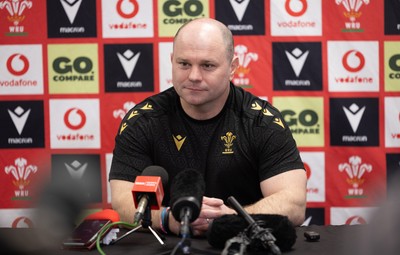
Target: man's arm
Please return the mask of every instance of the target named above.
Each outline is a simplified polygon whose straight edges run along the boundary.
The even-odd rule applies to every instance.
[[[111,200],[112,208],[118,212],[120,217],[120,220],[126,222],[133,224],[134,215],[136,210],[133,199],[132,192],[133,183],[128,181],[118,180],[110,180],[111,194]]]
[[[306,205],[306,185],[307,179],[304,169],[296,169],[279,174],[261,182],[260,185],[264,198],[253,204],[243,208],[250,214],[277,214],[287,216],[294,225],[300,225],[304,222]],[[236,214],[236,211],[224,204],[222,199],[204,197],[201,212],[198,219],[192,223],[193,231],[195,235],[204,235],[208,228],[208,223],[207,219],[211,220],[219,217],[225,214]]]
[[[304,222],[306,205],[306,185],[307,181],[305,169],[296,169],[279,174],[263,181],[260,184],[264,198],[252,205],[245,207],[246,211],[252,214],[278,214],[288,216],[289,220],[291,220],[294,225],[300,225]]]

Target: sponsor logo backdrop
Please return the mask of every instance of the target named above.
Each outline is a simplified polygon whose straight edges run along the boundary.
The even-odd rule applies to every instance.
[[[240,67],[232,80],[235,84],[271,102],[281,110],[298,144],[306,167],[308,179],[307,216],[304,224],[363,224],[369,221],[369,215],[387,197],[398,196],[391,187],[400,185],[400,52],[400,6],[398,1],[325,0],[48,0],[0,0],[0,227],[34,227],[35,200],[40,199],[40,188],[47,183],[78,179],[87,184],[82,196],[90,199],[89,210],[110,208],[110,192],[107,178],[111,162],[115,136],[121,119],[130,108],[145,98],[172,86],[170,56],[174,34],[183,23],[198,17],[215,17],[228,26],[235,38],[235,54],[239,57]]]

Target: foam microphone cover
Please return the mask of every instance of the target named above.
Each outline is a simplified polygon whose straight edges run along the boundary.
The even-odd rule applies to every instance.
[[[199,217],[203,197],[205,190],[205,183],[203,177],[199,172],[194,169],[185,169],[177,174],[176,177],[172,180],[171,187],[171,197],[170,199],[171,211],[174,217],[177,221],[181,221],[180,216],[181,210],[185,207],[189,207],[192,211],[192,215],[189,220],[192,222]]]
[[[102,220],[109,220],[112,222],[116,222],[120,221],[120,217],[118,213],[114,210],[110,209],[104,209],[104,210],[97,212],[91,214],[85,217],[85,219]]]
[[[161,166],[153,165],[152,165],[147,167],[143,170],[141,175],[144,176],[159,176],[161,179],[163,187],[166,187],[168,184],[168,179],[169,179],[167,171],[162,167]]]
[[[295,228],[292,222],[286,216],[274,214],[249,214],[258,224],[261,228],[268,228],[271,230],[271,234],[276,238],[275,244],[279,247],[281,251],[289,251],[296,241],[297,236]],[[248,223],[243,217],[235,214],[225,215],[213,220],[208,229],[207,236],[208,243],[215,248],[224,249],[226,241],[236,236],[250,225]],[[265,249],[260,242],[252,242],[249,249],[256,250],[260,250]]]
[[[134,184],[132,188],[132,192],[133,198],[136,208],[138,208],[138,213],[143,214],[145,209],[138,205],[146,201],[149,205],[151,209],[158,210],[162,203],[164,196],[164,190],[168,183],[168,173],[164,168],[160,166],[153,165],[147,167],[143,170],[141,175],[136,177]],[[148,199],[143,198],[143,195],[147,195]]]

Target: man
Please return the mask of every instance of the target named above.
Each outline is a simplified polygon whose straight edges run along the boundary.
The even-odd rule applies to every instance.
[[[288,127],[284,122],[278,110],[266,102],[235,86],[230,82],[238,65],[238,60],[234,55],[232,34],[228,28],[218,21],[201,17],[182,26],[174,38],[173,53],[171,54],[173,87],[142,102],[129,111],[123,120],[116,141],[110,177],[113,208],[119,212],[122,220],[132,222],[135,211],[131,191],[136,176],[141,175],[141,171],[149,165],[160,165],[168,171],[170,181],[181,171],[187,168],[194,168],[204,176],[206,188],[200,215],[192,224],[193,235],[204,235],[211,220],[225,214],[234,214],[234,210],[224,204],[229,196],[234,196],[250,214],[285,214],[295,225],[299,225],[304,221],[306,202],[306,174],[295,142]],[[152,211],[152,222],[154,228],[168,229],[176,235],[179,231],[179,223],[175,221],[171,215],[165,220],[165,209]],[[169,191],[167,188],[164,201],[166,207],[169,202]]]

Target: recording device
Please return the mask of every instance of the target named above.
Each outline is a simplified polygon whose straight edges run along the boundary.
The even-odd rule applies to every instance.
[[[271,234],[272,229],[263,227],[248,214],[235,198],[231,196],[228,198],[228,202],[233,208],[247,223],[247,227],[232,238],[226,241],[224,251],[223,249],[223,254],[228,254],[231,250],[232,247],[242,254],[248,247],[257,250],[265,250],[269,251],[273,254],[280,255],[281,251],[279,247],[275,244],[276,239],[272,233]],[[209,241],[213,242],[209,235],[208,239]],[[214,220],[213,226],[216,220]]]
[[[98,234],[111,223],[119,221],[119,216],[117,212],[111,209],[105,209],[105,210],[88,215],[73,231],[71,235],[67,239],[63,241],[62,246],[65,249],[92,249],[95,245]],[[111,228],[105,231],[102,238],[111,230]]]
[[[202,202],[203,197],[205,190],[205,183],[203,178],[201,174],[197,171],[193,169],[185,169],[176,175],[171,184],[171,200],[170,198],[171,210],[173,216],[177,221],[181,222],[180,233],[183,237],[188,237],[190,234],[190,223],[197,219],[200,213]]]
[[[320,234],[318,232],[312,231],[305,231],[304,233],[304,237],[305,237],[307,241],[311,242],[315,242],[319,240],[320,238]]]
[[[155,210],[160,209],[164,195],[164,191],[163,187],[166,187],[168,183],[168,174],[165,169],[159,166],[148,166],[143,170],[142,175],[136,177],[132,190],[132,193],[135,205],[137,209],[134,216],[134,224],[138,224],[143,218],[145,213],[148,208]]]

